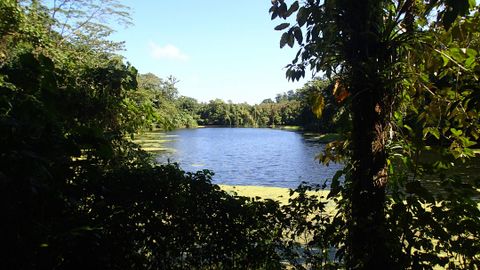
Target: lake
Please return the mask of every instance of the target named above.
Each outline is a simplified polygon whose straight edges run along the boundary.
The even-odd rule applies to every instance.
[[[251,185],[296,188],[302,181],[312,184],[323,184],[325,180],[333,176],[336,171],[342,168],[342,164],[331,164],[327,167],[320,164],[314,157],[323,151],[324,145],[313,140],[299,132],[288,131],[264,128],[200,128],[196,129],[182,129],[169,132],[148,132],[137,139],[142,144],[146,150],[157,152],[156,158],[159,163],[174,162],[179,163],[181,168],[187,171],[196,171],[204,169],[212,170],[215,174],[212,181],[216,184],[239,185]]]
[[[334,175],[336,171],[342,168],[341,164],[332,164],[328,167],[320,164],[314,157],[323,151],[325,145],[300,132],[289,131],[265,128],[200,128],[196,129],[182,129],[169,132],[148,132],[138,137],[136,142],[140,143],[145,150],[156,153],[156,158],[159,163],[176,162],[186,171],[196,171],[204,169],[212,170],[215,174],[212,179],[214,184],[241,185],[251,185],[296,188],[302,181],[312,184],[322,184]],[[472,182],[479,178],[480,166],[480,158],[475,158],[464,164],[458,164],[455,168],[448,170],[452,174],[458,175],[466,182]],[[438,189],[438,176],[423,176],[423,181],[429,188],[434,190]]]

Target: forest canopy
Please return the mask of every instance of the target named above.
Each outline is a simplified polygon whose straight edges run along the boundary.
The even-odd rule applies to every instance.
[[[209,126],[244,127],[264,127],[297,126],[307,130],[325,133],[338,132],[347,125],[348,115],[342,107],[342,103],[337,101],[334,95],[330,94],[333,90],[334,84],[318,79],[313,80],[298,90],[285,92],[276,96],[275,100],[266,99],[259,104],[252,105],[245,103],[238,103],[226,102],[220,99],[212,100],[208,102],[199,102],[193,98],[179,95],[178,91],[175,85],[176,80],[173,76],[163,80],[152,74],[138,74],[137,79],[139,88],[132,98],[140,106],[151,110],[144,110],[142,117],[149,120],[148,125],[143,128],[159,128],[165,130],[194,127],[201,125]],[[319,117],[323,113],[323,117]]]

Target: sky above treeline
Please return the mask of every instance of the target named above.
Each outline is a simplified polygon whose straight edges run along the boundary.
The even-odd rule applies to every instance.
[[[294,57],[298,48],[279,48],[280,32],[273,29],[283,21],[271,21],[268,11],[271,5],[271,0],[254,0],[232,1],[208,0],[204,1],[192,0],[126,0],[121,2],[130,7],[134,25],[127,28],[119,28],[113,36],[114,40],[125,41],[125,50],[120,53],[142,73],[150,72],[162,78],[172,75],[180,81],[177,85],[181,95],[189,96],[203,102],[218,98],[236,103],[245,102],[256,104],[267,98],[274,98],[276,94],[299,88],[310,79],[311,74],[299,82],[289,82],[285,77],[285,67]]]

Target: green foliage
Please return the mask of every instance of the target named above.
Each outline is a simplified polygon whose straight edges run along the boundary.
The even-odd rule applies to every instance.
[[[284,126],[289,125],[302,127],[306,130],[328,133],[347,129],[345,118],[347,117],[341,103],[336,100],[332,90],[333,85],[317,79],[308,83],[302,88],[295,91],[291,90],[285,93],[276,95],[275,101],[268,99],[257,105],[250,105],[246,103],[237,104],[216,99],[206,103],[200,103],[195,99],[179,95],[175,85],[177,81],[173,76],[164,80],[151,73],[141,74],[137,77],[139,89],[128,95],[129,101],[133,106],[131,111],[133,112],[132,118],[141,119],[137,127],[141,126],[140,122],[144,123],[143,129],[156,128],[167,130],[196,127],[198,125],[214,125],[236,127],[255,127]],[[315,100],[322,99],[324,95],[326,100],[324,117],[315,112]]]
[[[294,14],[288,10],[296,10],[296,23],[282,24],[275,28],[284,32],[280,40],[280,46],[299,44],[300,49],[285,73],[289,79],[296,80],[305,75],[307,67],[337,81],[334,89],[344,89],[344,94],[334,94],[335,98],[345,100],[345,107],[352,120],[350,141],[331,143],[319,158],[324,162],[343,160],[346,164],[344,183],[332,182],[331,198],[338,198],[337,215],[343,223],[334,218],[323,223],[333,231],[345,230],[345,234],[327,245],[323,241],[318,242],[319,250],[334,246],[339,261],[348,268],[431,269],[436,266],[448,268],[476,269],[479,265],[478,248],[479,225],[478,214],[478,182],[445,173],[473,156],[479,144],[478,83],[478,5],[472,1],[306,1],[300,8],[296,0],[289,7],[285,1],[272,1],[272,18],[286,19]],[[437,178],[439,185],[433,188],[419,179]],[[323,105],[318,95],[313,97],[313,105]],[[322,234],[326,231],[321,224],[318,229]],[[317,208],[326,202],[319,200]]]
[[[418,65],[410,67],[409,71],[417,75],[407,82],[400,109],[395,118],[396,123],[402,132],[397,135],[403,146],[392,143],[391,169],[394,173],[391,186],[393,191],[388,210],[393,234],[399,239],[404,239],[400,246],[403,255],[400,263],[414,267],[431,268],[434,264],[447,268],[477,269],[480,263],[479,253],[480,227],[478,201],[479,179],[469,179],[455,173],[457,167],[463,168],[475,157],[473,149],[478,148],[479,138],[478,130],[479,118],[477,93],[480,70],[476,69],[479,31],[471,27],[471,23],[478,22],[478,9],[459,20],[449,23],[448,30],[438,29],[430,34],[428,44],[423,45],[431,54],[412,54],[412,58]],[[435,178],[437,184],[424,184],[416,179]],[[411,174],[401,173],[401,168],[408,168]],[[469,31],[469,35],[459,34],[464,31]]]
[[[190,110],[197,104],[196,100],[188,100],[190,105],[185,105],[186,100],[185,97],[178,97],[178,91],[175,85],[178,81],[174,77],[170,76],[166,81],[151,73],[141,74],[137,77],[139,88],[133,99],[139,107],[144,108],[140,113],[142,121],[147,124],[142,128],[160,128],[166,130],[171,130],[176,128],[193,127],[197,127],[196,116],[196,111]]]
[[[76,224],[72,205],[78,198],[80,194],[71,191],[85,178],[80,177],[80,171],[99,176],[101,171],[107,171],[127,161],[134,162],[146,159],[138,152],[131,156],[123,138],[124,132],[131,124],[120,117],[123,89],[130,87],[130,79],[136,77],[131,68],[114,62],[107,68],[84,69],[81,80],[74,80],[77,74],[72,74],[67,70],[58,69],[54,62],[42,54],[22,53],[15,56],[0,68],[4,81],[0,88],[2,93],[0,104],[1,112],[0,125],[2,136],[1,145],[2,149],[0,173],[1,183],[2,211],[5,217],[2,227],[2,238],[9,247],[8,260],[2,262],[6,268],[35,268],[46,263],[52,266],[48,256],[44,256],[45,246],[58,234],[76,234],[76,226],[82,227],[82,223]],[[61,249],[70,250],[67,243]]]
[[[480,213],[477,200],[479,193],[477,189],[479,183],[468,183],[459,176],[452,175],[439,177],[439,184],[425,188],[420,181],[408,179],[406,174],[395,179],[397,185],[391,185],[395,190],[388,204],[387,219],[393,239],[403,239],[397,243],[399,249],[397,253],[396,263],[404,267],[426,269],[432,269],[436,266],[449,269],[476,269],[480,263],[479,251],[480,229]]]
[[[344,248],[340,243],[345,238],[345,222],[337,215],[333,212],[328,210],[332,203],[329,199],[310,192],[322,190],[325,187],[313,187],[301,185],[296,189],[290,191],[289,205],[282,206],[282,212],[284,216],[283,223],[281,224],[285,237],[284,245],[281,248],[282,256],[286,258],[295,269],[341,269],[343,263],[343,259],[340,251]]]
[[[147,156],[124,140],[125,130],[134,130],[136,126],[124,118],[124,92],[135,86],[136,70],[115,61],[103,68],[85,68],[81,76],[82,80],[73,80],[70,75],[78,79],[78,70],[69,75],[68,70],[57,69],[51,58],[30,53],[17,55],[13,61],[1,67],[1,72],[6,78],[2,86],[1,113],[2,149],[0,173],[1,183],[0,189],[2,212],[5,218],[2,223],[2,239],[9,248],[1,268],[52,269],[93,268],[164,269],[205,268],[279,268],[280,259],[275,251],[279,238],[274,231],[276,203],[253,202],[245,198],[238,199],[220,191],[218,187],[210,184],[211,174],[207,171],[187,174],[172,165],[153,167],[149,165]],[[81,81],[79,85],[71,83]]]
[[[348,132],[351,128],[349,122],[350,116],[345,107],[345,102],[336,99],[335,92],[335,83],[326,81],[324,80],[316,79],[309,82],[301,89],[297,90],[297,94],[302,103],[301,121],[307,130],[316,130],[324,133],[341,132]]]
[[[2,60],[0,64],[0,184],[1,238],[5,247],[0,265],[1,269],[239,269],[280,269],[282,265],[277,249],[281,240],[281,233],[276,226],[279,214],[278,204],[272,201],[262,202],[230,196],[210,183],[211,172],[186,173],[174,165],[151,166],[151,157],[125,138],[156,120],[155,113],[182,108],[187,115],[193,109],[191,100],[177,101],[173,80],[168,80],[158,88],[147,88],[134,67],[124,64],[120,58],[105,51],[97,52],[83,43],[74,43],[65,39],[61,49],[57,48],[59,35],[44,35],[53,30],[45,23],[52,20],[46,8],[35,2],[21,6],[15,2],[7,3],[10,10],[2,10]],[[159,104],[154,103],[150,95],[154,95]],[[8,20],[3,18],[10,15],[18,16]]]
[[[296,91],[291,90],[282,94],[277,94],[275,101],[271,99],[266,99],[262,103],[255,105],[227,103],[219,99],[213,100],[208,103],[196,105],[199,123],[203,125],[212,125],[254,127],[281,126],[300,126],[305,130],[327,133],[349,129],[345,120],[348,116],[342,106],[341,102],[336,101],[332,90],[334,85],[318,79],[315,79]],[[321,97],[327,101],[322,111],[326,113],[322,116],[315,113],[315,101]]]
[[[5,0],[0,3],[0,17],[2,18],[2,22],[0,24],[0,36],[4,38],[7,34],[12,33],[12,30],[17,29],[20,22],[19,22],[21,18],[21,14],[20,9],[16,1],[12,0]]]
[[[138,75],[137,70],[112,53],[118,47],[106,39],[110,31],[106,26],[88,19],[91,7],[128,19],[122,6],[90,1],[56,1],[53,9],[34,1],[6,1],[0,2],[0,210],[2,214],[0,229],[5,250],[0,265],[5,269],[282,269],[287,259],[297,269],[361,268],[366,261],[352,259],[352,230],[358,229],[352,221],[355,198],[352,192],[358,164],[350,159],[355,151],[355,139],[330,142],[319,159],[323,163],[344,161],[346,166],[321,187],[299,186],[287,205],[229,195],[210,183],[212,173],[207,170],[188,174],[174,165],[151,165],[151,157],[126,139],[141,129],[155,126],[167,129],[203,123],[235,126],[304,125],[327,131],[355,132],[359,127],[352,101],[363,93],[351,88],[358,74],[372,74],[377,90],[388,91],[394,106],[386,108],[383,103],[365,108],[380,114],[388,111],[392,116],[377,127],[384,127],[384,158],[388,181],[381,211],[384,219],[363,231],[368,237],[384,240],[384,259],[399,269],[431,269],[435,267],[474,269],[480,266],[479,184],[477,179],[467,179],[454,173],[453,169],[468,163],[479,143],[479,51],[479,10],[468,10],[476,4],[471,1],[414,1],[415,9],[403,1],[383,2],[384,23],[378,36],[387,33],[385,54],[394,57],[381,65],[362,60],[362,71],[354,74],[351,56],[338,48],[355,48],[345,37],[352,33],[331,34],[342,28],[334,14],[347,4],[342,1],[307,1],[302,7],[297,1],[288,7],[284,1],[273,1],[272,17],[286,18],[296,13],[297,24],[281,24],[277,29],[286,31],[281,40],[282,46],[298,43],[302,48],[286,74],[293,80],[303,76],[307,65],[328,75],[337,74],[331,81],[314,80],[298,90],[288,92],[254,106],[214,100],[203,105],[188,97],[179,97],[174,78],[161,79],[152,74]],[[331,193],[325,198],[308,192],[328,186]],[[69,14],[80,20],[72,24],[60,23]],[[360,153],[369,156],[373,144],[368,144],[368,150]],[[372,33],[363,33],[370,43]],[[436,21],[426,15],[439,15]],[[362,251],[369,258],[371,249]],[[427,182],[432,176],[437,182]]]
[[[275,212],[277,208],[276,204],[255,202],[244,198],[237,199],[229,195],[210,183],[211,173],[207,171],[192,173],[185,173],[172,164],[167,166],[136,168],[121,168],[97,179],[89,179],[81,189],[82,198],[75,206],[78,217],[86,223],[79,231],[53,237],[46,250],[65,269],[78,265],[97,268],[162,269],[213,269],[237,268],[258,269],[280,268],[279,259],[275,249],[279,236],[272,230],[275,220],[270,218]],[[70,249],[61,248],[66,244],[73,245]]]

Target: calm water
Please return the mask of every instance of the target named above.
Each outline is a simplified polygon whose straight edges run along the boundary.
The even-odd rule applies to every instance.
[[[213,182],[217,184],[242,185],[254,185],[296,188],[302,181],[313,184],[323,184],[327,179],[332,177],[337,170],[341,169],[342,164],[331,164],[327,167],[320,164],[314,157],[323,151],[324,145],[313,141],[298,132],[258,128],[201,128],[197,129],[185,129],[168,132],[153,132],[142,135],[139,141],[146,150],[157,153],[157,159],[158,163],[177,162],[186,171],[195,171],[207,169],[214,171]],[[480,177],[480,158],[476,158],[451,170],[452,174],[459,175],[465,182],[471,182]],[[438,176],[424,176],[423,180],[430,188],[435,189],[438,182]]]
[[[164,133],[157,133],[158,139],[165,140],[161,145],[172,149],[158,152],[157,161],[162,162],[178,162],[185,171],[196,171],[206,168],[215,172],[213,182],[217,184],[244,185],[256,185],[295,188],[303,181],[316,184],[323,184],[325,180],[333,175],[342,166],[338,164],[332,164],[327,167],[320,164],[314,157],[322,151],[324,145],[310,141],[300,133],[280,130],[256,128],[202,128],[198,129],[185,129]],[[150,133],[150,141],[155,138],[155,133]]]

